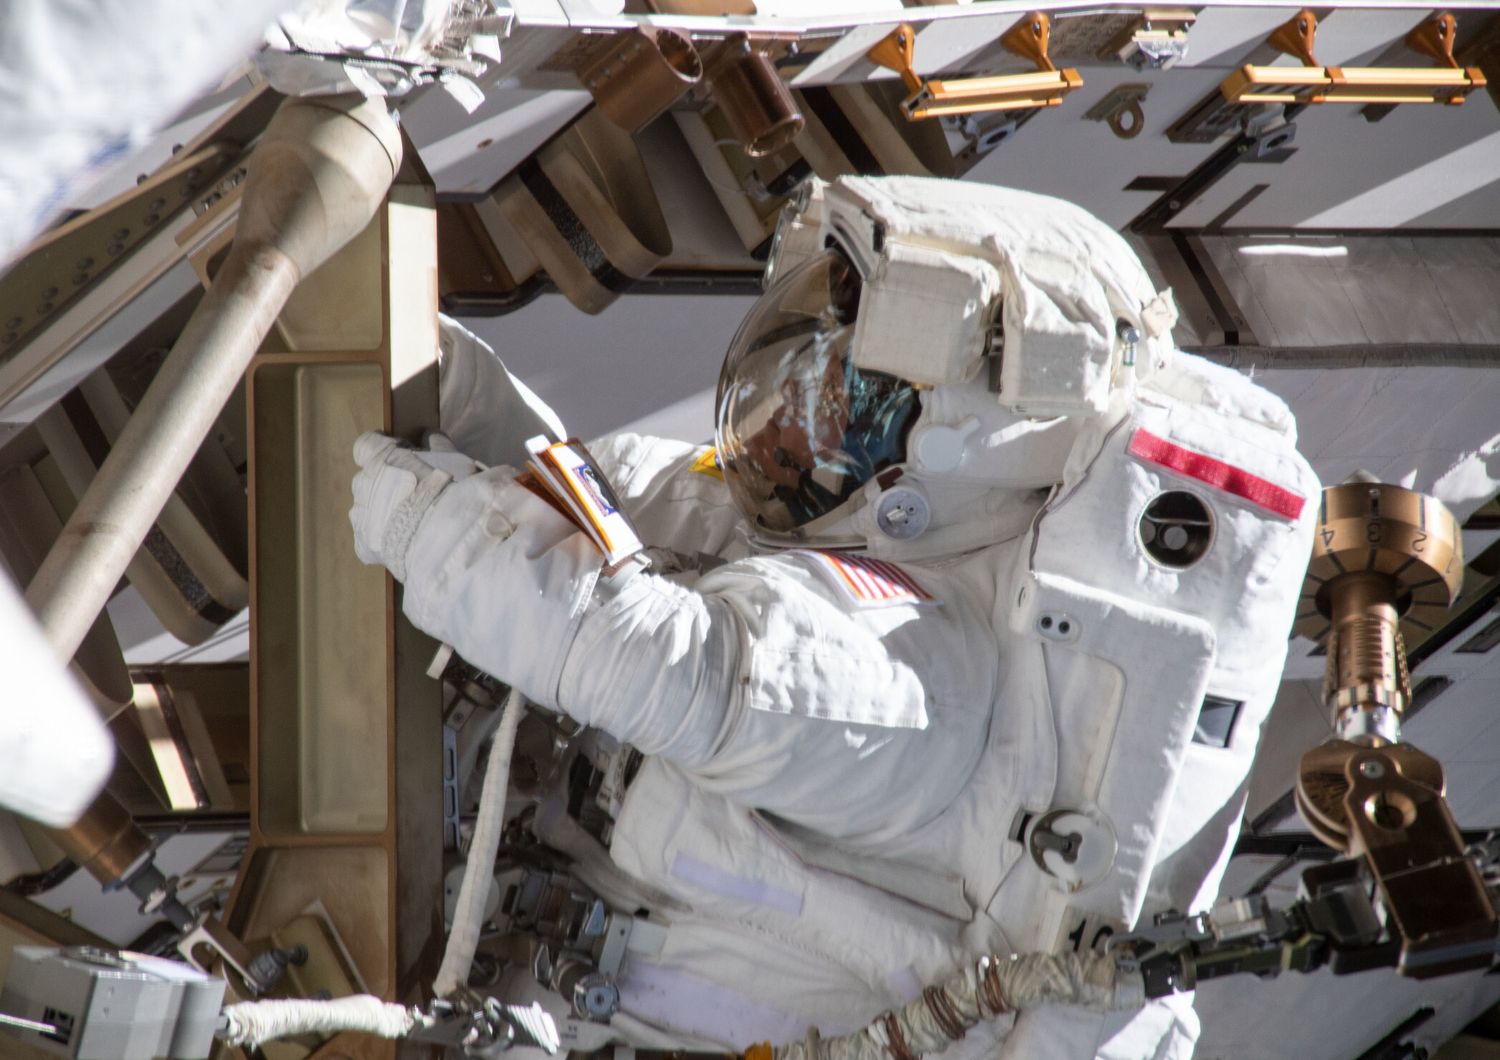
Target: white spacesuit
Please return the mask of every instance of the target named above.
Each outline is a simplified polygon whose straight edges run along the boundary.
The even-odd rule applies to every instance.
[[[592,447],[644,540],[680,558],[607,575],[590,542],[503,466],[455,480],[378,435],[361,439],[352,519],[360,555],[401,577],[411,620],[543,706],[564,712],[648,756],[622,797],[609,853],[615,865],[676,905],[661,954],[628,962],[620,983],[626,1012],[673,1031],[736,1045],[853,1030],[981,953],[1093,948],[1149,910],[1200,907],[1213,898],[1239,822],[1245,776],[1277,684],[1309,545],[1318,481],[1298,454],[1289,410],[1242,377],[1172,350],[1173,309],[1118,235],[1070,204],[1006,189],[913,178],[852,178],[810,186],[777,234],[765,294],[737,333],[719,386],[717,451],[631,436]],[[1045,1008],[973,1032],[947,1055],[1065,1056],[1189,1056],[1197,1027],[1186,998],[1123,1016]],[[460,446],[490,459],[471,403],[443,419]]]

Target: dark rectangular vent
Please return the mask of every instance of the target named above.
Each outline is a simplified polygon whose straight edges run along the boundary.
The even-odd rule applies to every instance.
[[[1475,635],[1455,649],[1455,653],[1472,654],[1484,654],[1500,643],[1500,617],[1496,617]]]
[[[75,1021],[74,1015],[47,1006],[43,1011],[42,1022],[56,1028],[52,1033],[42,1033],[42,1037],[67,1045],[72,1038]]]
[[[1230,744],[1235,723],[1244,702],[1207,694],[1200,708],[1192,740],[1201,745],[1223,748]]]

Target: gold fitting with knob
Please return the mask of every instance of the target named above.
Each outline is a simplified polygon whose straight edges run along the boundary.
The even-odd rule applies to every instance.
[[[803,129],[805,121],[790,90],[779,74],[768,50],[769,42],[756,41],[745,34],[735,34],[727,38],[707,60],[706,69],[714,98],[736,139],[740,141],[747,155],[757,158],[773,153],[790,144]]]
[[[1353,480],[1324,490],[1310,565],[1303,588],[1295,632],[1328,646],[1323,696],[1340,734],[1394,740],[1394,731],[1384,732],[1410,703],[1404,633],[1429,633],[1460,591],[1463,565],[1460,533],[1456,520],[1439,500],[1395,485]],[[1355,713],[1383,713],[1387,724],[1361,724]]]
[[[1445,799],[1445,774],[1436,758],[1399,739],[1399,716],[1411,701],[1403,631],[1430,632],[1460,590],[1463,566],[1459,525],[1437,499],[1360,476],[1324,490],[1313,550],[1295,630],[1328,646],[1323,699],[1332,710],[1336,736],[1307,752],[1300,761],[1295,794],[1297,807],[1313,833],[1331,847],[1360,858],[1377,889],[1393,939],[1399,943],[1398,973],[1418,979],[1490,966],[1499,917]]]
[[[635,30],[608,38],[578,70],[579,79],[590,92],[599,108],[612,122],[629,132],[637,132],[662,114],[701,79],[703,72],[702,62],[691,40],[683,34],[665,27],[639,26]]]

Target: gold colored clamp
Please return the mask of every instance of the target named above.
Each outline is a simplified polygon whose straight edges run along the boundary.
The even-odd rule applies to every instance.
[[[1415,27],[1405,38],[1406,47],[1437,60],[1438,67],[1323,67],[1313,55],[1318,20],[1310,9],[1304,9],[1272,33],[1266,42],[1278,51],[1301,60],[1301,67],[1243,65],[1220,85],[1222,96],[1233,104],[1319,104],[1328,102],[1388,105],[1414,103],[1462,104],[1471,92],[1486,85],[1485,75],[1476,67],[1460,67],[1452,52],[1457,20],[1448,12],[1434,14]]]
[[[900,106],[908,120],[920,120],[946,115],[1016,109],[1030,109],[1060,105],[1063,96],[1083,86],[1083,80],[1075,68],[1056,69],[1048,54],[1051,21],[1045,13],[1033,11],[1006,31],[999,40],[1006,49],[1037,64],[1037,72],[947,81],[921,78],[913,68],[915,29],[908,23],[901,24],[866,53],[871,62],[899,73],[908,94]]]

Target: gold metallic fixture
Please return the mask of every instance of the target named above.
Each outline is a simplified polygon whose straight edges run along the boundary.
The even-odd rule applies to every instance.
[[[734,134],[751,157],[759,157],[775,152],[790,143],[804,128],[804,120],[788,87],[782,80],[763,42],[757,42],[745,34],[734,34],[715,50],[706,68],[715,100]]]
[[[1382,724],[1357,724],[1349,712],[1386,710],[1397,716],[1407,707],[1409,696],[1402,631],[1431,630],[1457,595],[1462,579],[1461,537],[1453,516],[1438,500],[1397,486],[1366,481],[1352,481],[1324,490],[1318,530],[1296,627],[1298,633],[1318,642],[1329,637],[1325,699],[1335,710],[1335,726],[1341,735],[1372,734],[1395,740]]]
[[[1048,56],[1051,19],[1042,12],[1032,12],[1005,32],[999,40],[1004,48],[1036,63],[1037,72],[947,81],[920,78],[913,68],[915,30],[908,22],[900,25],[866,53],[872,62],[898,72],[909,93],[900,106],[909,121],[946,115],[1057,106],[1064,95],[1084,85],[1076,68],[1057,69]]]
[[[1433,68],[1381,67],[1323,67],[1313,55],[1318,20],[1311,10],[1305,8],[1270,35],[1267,42],[1278,51],[1302,60],[1302,67],[1246,65],[1229,76],[1219,87],[1225,99],[1235,104],[1334,102],[1368,104],[1433,103],[1462,104],[1469,93],[1486,85],[1485,75],[1476,67],[1461,68],[1452,53],[1457,20],[1447,12],[1431,15],[1409,33],[1404,41],[1410,49],[1435,59],[1440,65]]]
[[[1462,578],[1461,536],[1455,519],[1438,500],[1400,487],[1357,478],[1325,490],[1296,631],[1328,645],[1323,698],[1333,713],[1335,737],[1306,753],[1300,762],[1296,794],[1297,806],[1315,834],[1331,847],[1361,857],[1375,882],[1401,946],[1398,968],[1403,974],[1419,978],[1489,966],[1499,920],[1443,795],[1446,780],[1440,762],[1411,745],[1399,743],[1399,718],[1411,697],[1402,629],[1428,630],[1458,594]]]
[[[123,879],[151,849],[150,840],[134,823],[129,814],[119,802],[106,791],[101,793],[76,824],[67,829],[52,830],[49,834],[73,862],[107,887]]]
[[[1144,115],[1142,106],[1151,86],[1145,82],[1118,85],[1084,114],[1085,119],[1107,123],[1114,135],[1122,139],[1132,139],[1140,133],[1144,126]]]
[[[600,110],[613,122],[629,132],[639,131],[663,113],[700,79],[703,73],[702,62],[691,40],[681,33],[664,27],[642,25],[632,31],[606,38],[606,42],[579,70],[579,78],[593,97]]]

